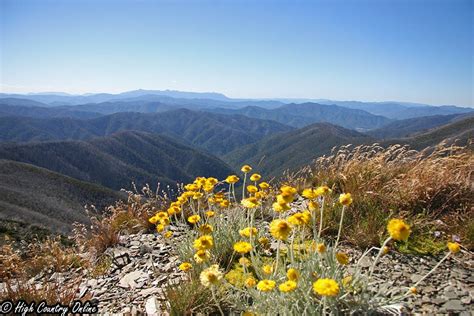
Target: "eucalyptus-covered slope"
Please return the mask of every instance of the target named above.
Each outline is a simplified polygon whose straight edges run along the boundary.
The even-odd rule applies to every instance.
[[[334,146],[349,144],[359,144],[373,141],[373,138],[352,130],[326,123],[316,123],[301,129],[265,138],[258,142],[236,150],[224,156],[224,160],[236,168],[245,163],[255,166],[257,170],[261,172],[265,175],[280,175],[284,170],[291,169],[295,169],[309,163],[315,158],[329,153]]]
[[[465,115],[470,115],[468,114],[454,114],[450,115],[440,115],[426,116],[395,121],[375,130],[368,131],[367,134],[374,137],[385,139],[407,137],[415,133],[424,132],[429,130],[449,123],[461,118]]]
[[[240,115],[226,115],[180,109],[161,113],[118,113],[88,120],[78,120],[66,118],[40,119],[16,117],[12,118],[8,117],[0,118],[0,141],[14,141],[18,142],[73,139],[85,140],[98,136],[106,136],[119,131],[142,131],[157,134],[165,134],[183,140],[188,143],[217,155],[222,155],[234,149],[257,141],[266,136],[291,130],[294,128],[273,121],[253,119]]]
[[[385,141],[381,144],[388,145],[396,143],[408,144],[413,148],[419,150],[426,149],[424,148],[435,146],[443,141],[449,144],[455,143],[459,145],[471,145],[474,140],[474,116],[470,116],[461,120],[457,120],[451,123],[435,128],[424,133],[416,134],[411,137]]]
[[[61,232],[66,232],[72,228],[71,223],[76,222],[86,223],[88,219],[84,211],[84,205],[95,205],[99,210],[111,204],[116,200],[124,198],[124,194],[103,187],[98,185],[82,181],[45,169],[28,164],[6,160],[0,160],[0,219],[42,226],[50,230]]]

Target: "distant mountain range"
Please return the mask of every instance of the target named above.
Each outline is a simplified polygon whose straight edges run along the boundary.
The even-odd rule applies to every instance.
[[[210,111],[226,114],[241,114],[249,117],[263,119],[268,119],[292,126],[297,127],[303,127],[314,123],[325,122],[338,125],[347,128],[359,130],[367,130],[383,126],[392,121],[382,116],[377,116],[362,110],[355,110],[332,105],[325,105],[314,103],[304,103],[300,104],[289,104],[270,110],[257,107],[246,107],[238,110],[222,109],[215,109]]]
[[[349,101],[317,100],[322,104],[343,106],[341,107],[363,110],[376,115],[381,115],[391,119],[405,119],[417,117],[436,115],[443,115],[467,113],[474,110],[473,108],[459,107],[450,105],[440,106],[432,106],[425,104],[389,101],[387,102],[371,102]]]
[[[0,117],[13,116],[20,116],[38,118],[49,118],[64,117],[84,119],[90,118],[94,118],[104,115],[96,112],[86,112],[70,108],[49,107],[42,103],[25,99],[3,98],[5,99],[0,99]]]
[[[60,92],[27,94],[16,94],[0,93],[0,98],[18,98],[31,100],[44,103],[46,107],[53,106],[76,105],[123,102],[157,102],[182,108],[198,109],[211,108],[218,108],[237,109],[252,106],[256,106],[267,109],[273,109],[289,103],[316,103],[326,105],[337,105],[346,108],[357,109],[365,111],[375,115],[380,115],[390,119],[402,119],[432,115],[443,115],[463,113],[474,110],[470,108],[460,107],[450,105],[442,106],[433,106],[426,104],[393,101],[381,102],[344,101],[320,99],[233,99],[219,93],[209,92],[191,92],[168,90],[146,90],[141,89],[115,94],[103,93],[79,95],[72,95]]]
[[[20,117],[0,117],[0,141],[21,142],[59,140],[84,140],[100,136],[106,136],[121,131],[133,130],[159,134],[165,134],[206,150],[214,154],[221,155],[233,150],[238,147],[258,141],[265,136],[280,132],[288,131],[294,128],[273,121],[253,119],[238,115],[226,115],[180,109],[161,113],[118,113],[93,119],[85,120],[66,118],[43,119]]]
[[[208,93],[188,92],[168,90],[144,90],[140,89],[116,94],[101,93],[97,94],[77,95],[73,95],[61,93],[42,94],[14,94],[0,93],[0,98],[16,98],[33,100],[42,103],[47,106],[69,106],[91,104],[121,102],[134,102],[138,101],[147,102],[158,102],[177,105],[181,107],[190,106],[194,108],[219,107],[230,108],[235,108],[254,105],[264,107],[273,107],[285,104],[279,101],[267,100],[237,99],[231,99],[222,94],[216,93]]]

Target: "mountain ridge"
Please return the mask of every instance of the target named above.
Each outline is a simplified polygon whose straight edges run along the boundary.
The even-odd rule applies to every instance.
[[[256,141],[270,134],[291,130],[293,128],[274,121],[253,119],[238,115],[232,116],[185,109],[180,109],[159,113],[117,113],[92,119],[85,120],[52,118],[47,119],[0,117],[0,141],[15,141],[19,142],[36,141],[63,140],[70,139],[85,140],[94,137],[106,136],[119,131],[132,130],[164,134],[178,138],[200,148],[204,149],[214,154],[224,154],[236,148]]]
[[[295,127],[303,127],[313,123],[324,122],[339,125],[346,128],[364,130],[383,126],[392,121],[382,116],[374,115],[362,110],[347,109],[339,106],[325,105],[314,103],[303,103],[301,104],[286,104],[274,109],[267,109],[256,107],[247,107],[235,110],[225,109],[220,108],[209,110],[215,113],[230,114],[241,114],[249,117],[261,119],[269,119]]]
[[[190,182],[197,176],[211,176],[224,177],[233,172],[231,168],[216,157],[186,145],[166,136],[133,131],[127,131],[104,137],[100,137],[85,141],[63,141],[17,144],[0,144],[0,159],[4,159],[27,163],[44,168],[81,180],[98,184],[116,190],[124,188],[130,188],[133,180],[139,187],[147,183],[154,184],[159,182],[164,186],[168,185],[175,187],[178,182]]]

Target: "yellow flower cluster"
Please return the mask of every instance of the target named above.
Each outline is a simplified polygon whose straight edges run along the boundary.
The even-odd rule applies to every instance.
[[[185,191],[164,211],[158,211],[149,222],[164,228],[179,217],[192,230],[186,246],[188,252],[179,267],[189,277],[199,278],[202,286],[211,288],[213,297],[218,289],[225,291],[236,291],[255,305],[260,300],[267,300],[285,297],[292,299],[296,297],[331,304],[340,304],[348,292],[352,296],[359,294],[361,280],[371,278],[372,271],[380,256],[388,253],[391,241],[407,241],[411,232],[410,226],[401,219],[390,219],[386,225],[389,236],[380,248],[379,253],[365,279],[360,277],[348,264],[358,264],[337,246],[343,225],[344,212],[350,212],[350,206],[354,203],[351,193],[334,194],[328,186],[306,188],[298,192],[297,186],[291,183],[283,185],[278,189],[272,189],[267,182],[262,182],[262,175],[252,172],[252,166],[245,165],[240,169],[243,173],[242,199],[237,201],[234,186],[241,179],[236,175],[229,175],[222,183],[214,178],[197,177],[194,182],[184,186]],[[328,220],[323,211],[325,206],[339,218],[339,231],[334,243],[329,243],[320,236],[323,225],[323,219]],[[450,241],[447,246],[451,255],[460,251],[460,245]],[[223,224],[235,215],[240,216],[237,227]],[[417,293],[415,284],[409,291],[412,295]],[[260,314],[260,310],[250,305],[250,309]],[[268,209],[270,205],[276,213],[269,214]],[[266,219],[273,217],[267,228]],[[164,234],[172,235],[170,230]],[[265,218],[264,223],[259,218]]]
[[[250,243],[243,241],[238,241],[240,242],[236,242],[233,247],[236,252],[241,254],[245,254],[250,252],[252,250],[252,246]]]

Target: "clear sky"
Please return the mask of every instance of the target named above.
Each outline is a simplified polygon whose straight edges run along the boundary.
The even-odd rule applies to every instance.
[[[473,105],[473,46],[473,1],[452,0],[400,1],[373,0],[369,1],[299,1],[295,0],[281,1],[220,1],[30,0],[0,0],[1,72],[1,91],[9,92],[63,91],[73,93],[98,92],[119,92],[136,89],[169,89],[193,91],[213,91],[240,98],[319,98],[374,101],[393,100],[440,104]]]

